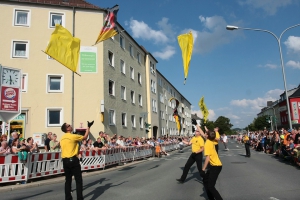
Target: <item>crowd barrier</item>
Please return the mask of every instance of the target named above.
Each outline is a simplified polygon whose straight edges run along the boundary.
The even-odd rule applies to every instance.
[[[27,161],[25,162],[21,162],[16,154],[9,154],[5,156],[0,156],[0,184],[9,182],[18,181],[26,181],[37,178],[56,175],[64,173],[62,160],[61,157],[61,152],[46,152],[42,153],[36,153],[28,154]],[[82,171],[97,169],[105,169],[105,167],[122,163],[148,158],[152,156],[152,150],[150,146],[130,146],[123,148],[118,148],[104,149],[97,151],[85,151],[79,152],[82,158],[81,167]],[[161,144],[163,151],[171,151],[179,148],[179,144]]]

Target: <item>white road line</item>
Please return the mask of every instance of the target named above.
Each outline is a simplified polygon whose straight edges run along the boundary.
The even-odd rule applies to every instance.
[[[271,197],[268,199],[273,200],[281,200],[274,197]]]

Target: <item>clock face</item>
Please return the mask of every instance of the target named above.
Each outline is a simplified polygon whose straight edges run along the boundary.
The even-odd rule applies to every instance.
[[[2,85],[8,86],[19,87],[20,87],[20,71],[12,69],[7,68],[3,68],[2,75]]]

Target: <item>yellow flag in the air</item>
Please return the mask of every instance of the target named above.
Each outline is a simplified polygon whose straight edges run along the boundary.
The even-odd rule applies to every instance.
[[[200,100],[198,104],[202,113],[204,121],[205,122],[206,122],[209,114],[209,112],[207,108],[205,103],[204,102],[204,95]]]
[[[191,59],[193,48],[193,36],[191,32],[188,32],[190,33],[180,35],[176,38],[178,38],[178,42],[182,52],[183,65],[184,69],[184,78],[185,76],[184,85],[188,74],[190,61]]]
[[[56,60],[63,65],[71,70],[76,73],[77,69],[79,55],[80,47],[80,39],[78,38],[73,37],[69,31],[62,26],[57,24],[56,23],[55,29],[51,36],[50,40],[46,49],[45,52],[47,54],[51,57]]]

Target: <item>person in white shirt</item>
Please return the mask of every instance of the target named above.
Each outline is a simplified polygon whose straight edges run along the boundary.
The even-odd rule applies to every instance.
[[[225,150],[229,150],[227,147],[228,138],[227,137],[224,132],[222,139],[223,145],[224,143]]]
[[[118,138],[116,142],[118,145],[118,146],[123,147],[125,147],[125,144],[123,138],[124,140],[123,136],[118,136]]]

